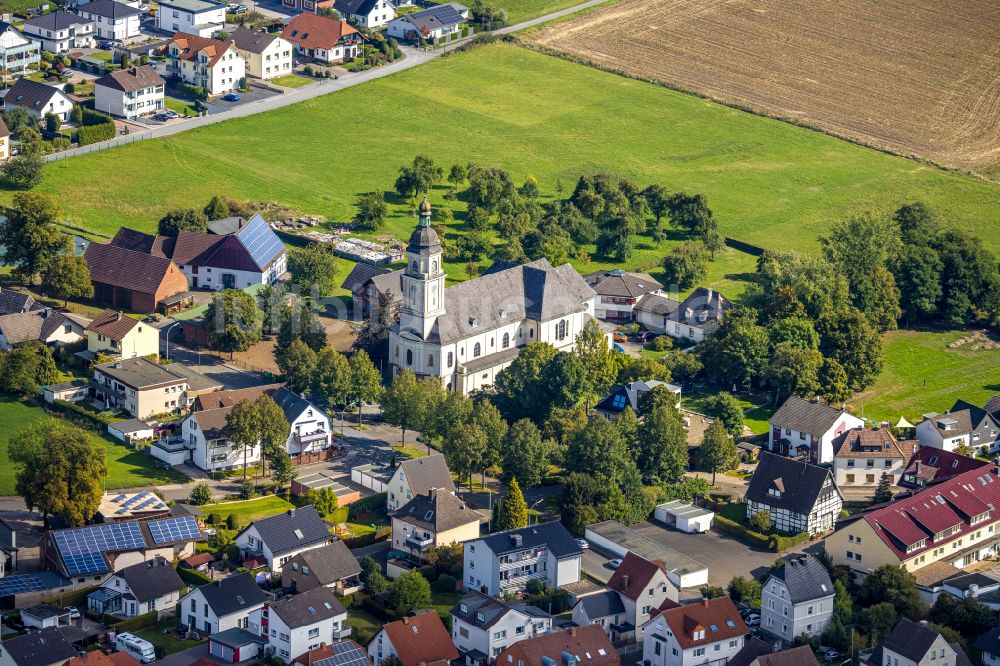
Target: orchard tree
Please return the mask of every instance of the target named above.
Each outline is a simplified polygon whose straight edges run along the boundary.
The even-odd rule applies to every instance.
[[[52,259],[42,271],[42,286],[46,293],[64,301],[64,308],[69,298],[76,298],[88,299],[93,297],[94,291],[87,262],[82,256],[61,255]]]
[[[703,244],[694,242],[685,242],[676,246],[671,253],[664,257],[662,264],[668,284],[675,285],[680,289],[688,289],[704,278],[707,273],[709,257]]]
[[[235,351],[245,351],[261,339],[261,324],[258,310],[254,297],[248,293],[237,289],[227,289],[215,293],[205,313],[204,320],[209,329],[208,334],[209,343],[213,348],[230,353],[230,359]]]
[[[379,231],[384,227],[387,210],[384,193],[379,191],[362,194],[356,202],[357,211],[353,221],[358,228],[368,231]]]
[[[53,359],[51,348],[37,341],[19,344],[9,351],[0,354],[0,390],[8,394],[29,398],[38,394],[40,386],[54,383],[59,380],[60,374]]]
[[[18,279],[30,283],[59,256],[70,254],[73,248],[70,238],[56,227],[62,212],[52,199],[39,193],[29,192],[14,195],[9,205],[0,208],[0,241],[3,263],[13,267],[13,273]]]
[[[337,280],[338,270],[335,257],[325,244],[311,243],[304,248],[292,250],[289,254],[288,265],[292,278],[293,284],[297,285],[303,293],[309,296],[324,297],[332,293],[338,286]]]
[[[401,168],[395,184],[396,191],[403,197],[412,197],[422,193],[427,193],[432,189],[433,185],[443,177],[443,169],[435,164],[430,157],[423,155],[417,155],[411,164]]]
[[[717,471],[728,471],[737,467],[739,463],[739,454],[734,442],[721,420],[716,419],[711,422],[704,434],[702,444],[699,450],[699,455],[702,464],[706,470],[712,472],[712,485],[715,485]]]
[[[158,224],[158,233],[167,236],[176,236],[182,231],[201,233],[207,232],[207,219],[204,213],[193,209],[175,209],[165,214],[160,220]]]

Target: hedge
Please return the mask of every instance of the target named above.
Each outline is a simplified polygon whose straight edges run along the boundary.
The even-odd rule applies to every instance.
[[[564,590],[555,590],[540,595],[532,596],[527,599],[528,604],[544,610],[554,615],[562,613],[569,610],[569,594]]]
[[[743,525],[735,522],[725,517],[716,512],[713,525],[721,531],[731,534],[752,545],[770,549],[772,544],[770,537],[758,533],[749,529]]]
[[[382,528],[373,532],[357,537],[344,539],[344,544],[350,549],[354,549],[368,546],[385,539],[391,534],[391,528]]]
[[[383,492],[359,499],[349,505],[349,518],[354,519],[358,514],[377,509],[385,506],[387,499],[387,493]]]
[[[794,547],[809,540],[810,536],[808,532],[803,532],[793,535],[772,535],[770,538],[771,541],[770,546],[775,552],[781,552]]]
[[[102,413],[97,413],[86,409],[75,403],[61,400],[56,400],[51,403],[46,403],[46,406],[53,408],[57,411],[68,412],[81,417],[100,431],[105,431],[107,426],[121,420]]]
[[[212,582],[212,579],[197,570],[184,567],[178,567],[177,572],[180,578],[185,582],[195,586],[200,586]]]
[[[377,601],[370,597],[366,597],[362,603],[362,608],[370,613],[383,622],[391,622],[399,619],[395,613]]]
[[[158,621],[158,611],[152,611],[136,617],[125,619],[120,619],[114,616],[106,615],[104,623],[108,626],[112,627],[118,632],[131,632],[155,626]]]
[[[116,134],[116,126],[112,121],[104,124],[80,127],[77,132],[77,138],[79,145],[83,146],[109,140],[114,138]]]

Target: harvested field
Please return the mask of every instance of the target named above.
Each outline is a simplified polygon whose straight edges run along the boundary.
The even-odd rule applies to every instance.
[[[542,29],[529,37],[537,44],[590,60],[601,66],[652,79],[757,112],[816,127],[865,144],[1000,178],[1000,4],[994,0],[800,0],[623,0],[618,3]]]

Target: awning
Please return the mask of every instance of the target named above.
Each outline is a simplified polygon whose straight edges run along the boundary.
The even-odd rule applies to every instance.
[[[915,426],[906,420],[902,415],[896,425],[896,427],[900,429],[907,428],[914,428]]]

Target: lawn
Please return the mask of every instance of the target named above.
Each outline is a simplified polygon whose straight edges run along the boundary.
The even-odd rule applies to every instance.
[[[316,80],[302,76],[300,76],[293,74],[276,77],[270,80],[271,83],[280,86],[292,88],[296,88],[308,85]]]
[[[892,331],[884,337],[885,366],[878,380],[873,387],[858,395],[851,403],[859,415],[875,420],[887,420],[895,423],[901,415],[916,425],[923,413],[944,411],[951,408],[957,398],[981,406],[993,395],[1000,394],[1000,353],[996,350],[973,350],[974,341],[950,350],[948,345],[971,334],[957,331]]]
[[[164,99],[164,104],[166,108],[183,115],[195,115],[196,113],[188,102],[173,97],[165,96]]]
[[[133,632],[138,636],[156,645],[163,647],[166,655],[174,654],[198,645],[202,641],[177,639],[172,630],[178,626],[179,622],[177,617],[171,617],[161,621],[153,627]]]
[[[769,247],[814,250],[832,220],[869,209],[888,210],[918,198],[932,206],[944,221],[977,233],[988,247],[1000,251],[1000,186],[846,143],[829,136],[507,44],[497,44],[441,58],[420,67],[282,109],[46,165],[40,190],[59,199],[71,223],[111,236],[123,223],[151,231],[160,215],[171,208],[204,204],[216,193],[240,199],[274,200],[305,213],[326,215],[334,223],[351,219],[358,193],[392,187],[398,168],[418,152],[427,154],[446,167],[453,163],[500,164],[519,182],[530,175],[538,178],[543,200],[569,193],[580,174],[614,170],[643,184],[658,182],[672,189],[705,194],[725,234]],[[657,247],[643,236],[625,267],[653,270],[677,238]],[[403,202],[392,196],[386,232],[406,239],[416,222]],[[337,164],[346,144],[365,156],[364,169],[302,170],[302,164]],[[136,189],[132,174],[145,172],[150,164],[167,165]],[[351,123],[329,123],[329,118],[366,117],[366,131],[359,134]],[[458,218],[449,236],[459,232],[466,204],[450,202]],[[576,262],[582,272],[612,265],[611,261]],[[445,184],[431,192],[432,205],[444,206]],[[464,277],[464,261],[447,267],[455,279]],[[743,263],[734,270],[713,267],[720,275],[747,270]],[[93,173],[102,173],[102,188],[91,187]]]
[[[507,13],[508,24],[514,24],[561,10],[579,4],[583,0],[497,0],[496,5]]]
[[[365,610],[358,608],[351,608],[345,621],[346,625],[352,628],[352,632],[351,639],[360,644],[364,645],[381,629],[383,622]]]
[[[107,450],[108,475],[105,481],[105,489],[112,489],[150,486],[186,482],[188,478],[175,470],[159,468],[152,457],[121,445],[116,444],[107,438],[94,435],[93,439]],[[7,463],[7,450],[9,439],[16,437],[28,426],[44,417],[45,413],[41,408],[32,406],[8,397],[2,397],[0,401],[0,461]],[[10,464],[3,464],[0,468],[0,496],[14,495],[16,467]]]
[[[202,511],[206,514],[219,514],[223,521],[227,521],[229,515],[234,515],[239,525],[244,526],[257,519],[273,516],[293,507],[292,504],[280,497],[274,495],[270,495],[250,500],[233,502],[216,503],[203,506]]]
[[[766,433],[768,429],[768,421],[773,411],[768,393],[761,392],[751,395],[737,391],[735,395],[744,411],[744,424],[755,434]],[[682,393],[682,408],[704,414],[708,414],[707,402],[708,398],[720,392],[723,388],[710,384],[701,384],[685,389]]]

